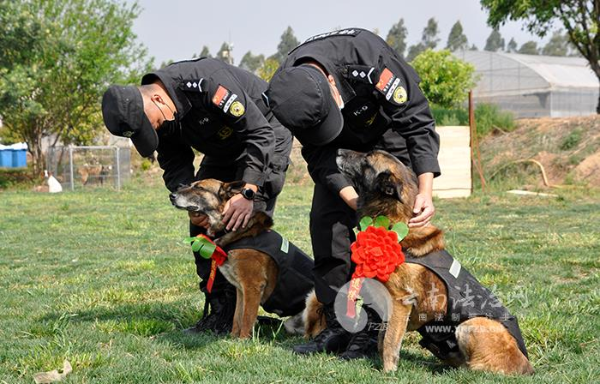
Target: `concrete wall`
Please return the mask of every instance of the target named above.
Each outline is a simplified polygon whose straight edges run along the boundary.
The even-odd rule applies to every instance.
[[[434,196],[442,198],[468,197],[471,193],[471,168],[470,145],[470,130],[468,126],[452,126],[448,127],[436,127],[436,131],[440,136],[440,151],[438,157],[442,175],[434,180]]]

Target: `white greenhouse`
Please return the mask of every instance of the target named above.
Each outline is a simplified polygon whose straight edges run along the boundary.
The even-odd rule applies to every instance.
[[[595,114],[599,95],[599,81],[584,58],[543,56],[474,51],[454,52],[455,56],[474,65],[479,76],[479,81],[473,93],[475,102],[495,103],[503,109],[511,111],[518,117],[562,117]]]

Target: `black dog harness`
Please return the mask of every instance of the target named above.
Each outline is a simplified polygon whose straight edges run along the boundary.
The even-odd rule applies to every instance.
[[[262,306],[265,311],[284,317],[299,314],[305,307],[306,296],[314,287],[312,272],[315,263],[308,255],[275,231],[268,230],[255,237],[243,238],[225,246],[224,250],[228,252],[235,249],[253,249],[267,254],[274,260],[278,267],[278,279],[274,290],[271,295]]]
[[[528,357],[527,351],[516,319],[501,303],[490,290],[486,288],[446,251],[442,250],[418,258],[406,253],[406,262],[422,265],[436,274],[445,284],[447,291],[447,314],[442,318],[438,318],[425,324],[417,330],[423,337],[420,344],[442,360],[446,360],[460,353],[455,333],[456,327],[463,322],[474,317],[486,317],[498,321],[506,328],[516,341],[519,348],[524,355]]]

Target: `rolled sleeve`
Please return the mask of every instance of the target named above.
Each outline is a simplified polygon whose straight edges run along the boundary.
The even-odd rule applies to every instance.
[[[337,152],[337,148],[329,146],[320,147],[307,145],[302,148],[302,154],[307,163],[309,173],[314,182],[325,185],[333,193],[338,194],[344,188],[348,186],[353,186],[353,183],[344,175],[338,169],[336,161]]]

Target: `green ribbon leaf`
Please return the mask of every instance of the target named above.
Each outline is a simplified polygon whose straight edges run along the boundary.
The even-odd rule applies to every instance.
[[[361,231],[365,231],[367,227],[373,223],[373,219],[367,215],[360,220],[359,226]]]
[[[215,251],[216,249],[216,245],[207,239],[203,237],[188,237],[183,241],[186,243],[191,243],[192,251],[197,252],[201,255],[200,256],[206,259],[210,259]]]
[[[201,256],[202,257],[206,259],[210,259],[212,256],[216,248],[216,245],[206,241],[207,242],[203,243],[201,248],[199,252]]]
[[[408,225],[402,222],[399,222],[394,225],[391,230],[397,233],[398,237],[398,241],[401,241],[408,235],[409,231]]]
[[[197,252],[201,249],[203,244],[200,241],[196,240],[192,242],[192,248],[193,252]]]
[[[373,226],[376,227],[383,227],[384,229],[388,229],[390,224],[390,223],[389,219],[385,216],[378,216],[374,221]]]

